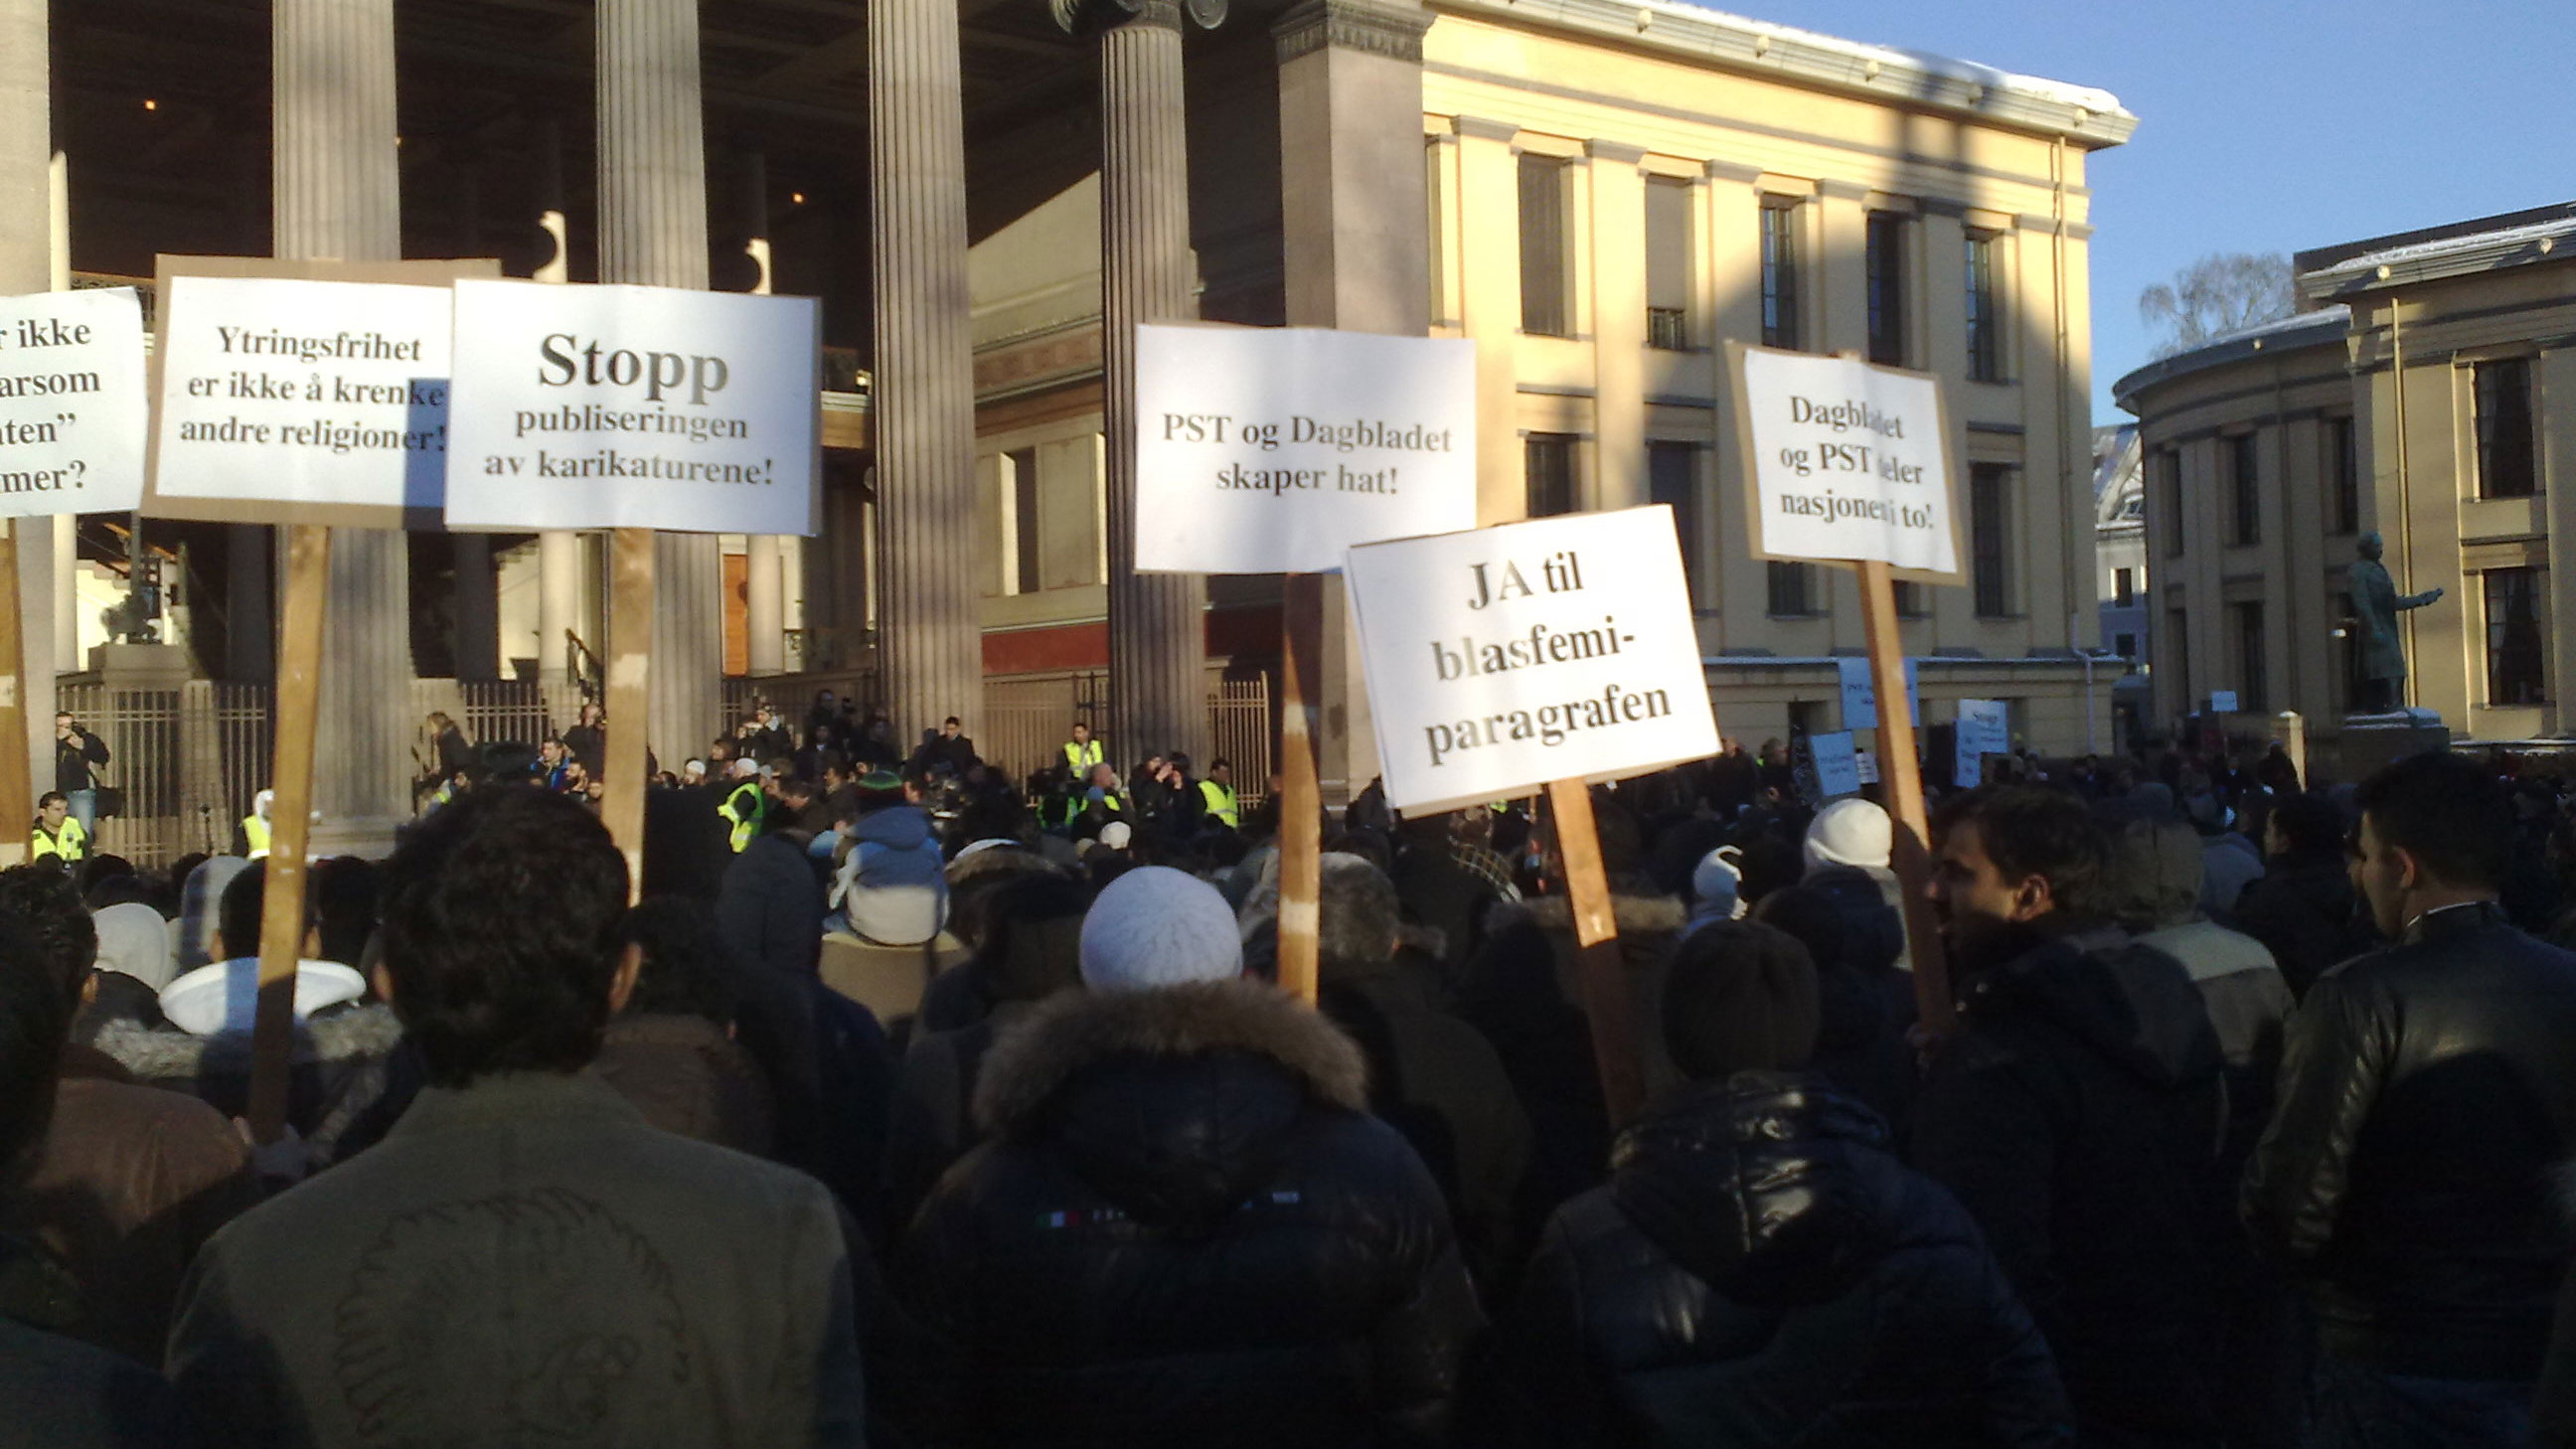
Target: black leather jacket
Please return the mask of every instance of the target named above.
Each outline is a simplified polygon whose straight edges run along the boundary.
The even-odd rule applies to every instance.
[[[2335,1354],[2398,1374],[2524,1380],[2538,1373],[2559,1284],[2570,1259],[2570,1234],[2549,1203],[2550,1171],[2576,1148],[2576,957],[2514,930],[2498,906],[2479,903],[2420,916],[2398,945],[2350,960],[2322,975],[2291,1021],[2278,1108],[2247,1173],[2240,1208],[2259,1246],[2315,1277],[2323,1344]]]

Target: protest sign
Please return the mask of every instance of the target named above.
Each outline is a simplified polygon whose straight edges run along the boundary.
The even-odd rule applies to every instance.
[[[1849,730],[1807,736],[1818,792],[1824,800],[1829,801],[1859,794],[1862,783],[1853,737]]]
[[[1360,629],[1365,672],[1390,805],[1408,811],[1434,811],[1515,794],[1556,780],[1614,778],[1716,754],[1718,741],[1669,506],[1569,515],[1481,530],[1353,547],[1346,566]]]
[[[2010,754],[2009,707],[2002,701],[1963,699],[1957,702],[1958,712],[1955,730],[1954,784],[1962,788],[1973,788],[1983,782],[1983,760],[1986,755]]]
[[[1730,344],[1729,353],[1751,487],[1745,490],[1757,558],[1882,562],[1912,578],[1952,581],[1959,577],[1958,521],[1953,503],[1950,433],[1936,377],[1841,358]]]
[[[1855,772],[1858,780],[1862,785],[1877,784],[1881,782],[1876,751],[1858,748],[1855,752]]]
[[[820,313],[813,299],[642,287],[471,281],[455,288],[455,352],[460,383],[451,406],[446,517],[452,527],[530,529],[639,527],[660,530],[786,535],[812,534],[819,473]]]
[[[133,288],[113,288],[0,298],[0,517],[134,511],[140,499],[149,408],[140,303]]]
[[[1838,658],[1836,662],[1841,696],[1842,724],[1846,730],[1876,729],[1879,725],[1871,661],[1865,658]],[[1921,716],[1919,688],[1919,660],[1908,658],[1904,665],[1911,718],[1919,720]]]
[[[2211,713],[2224,714],[2238,712],[2238,694],[2234,691],[2221,690],[2211,692],[2209,709]]]
[[[167,298],[155,478],[158,495],[285,504],[344,504],[391,510],[437,508],[446,469],[450,295],[445,287],[282,279],[209,278],[177,277]]]
[[[1297,328],[1138,327],[1136,557],[1138,570],[1207,573],[1327,572],[1340,568],[1345,550],[1362,543],[1470,529],[1475,525],[1475,367],[1473,342]]]

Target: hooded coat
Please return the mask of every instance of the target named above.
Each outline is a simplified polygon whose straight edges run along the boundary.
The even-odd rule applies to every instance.
[[[933,941],[946,922],[947,884],[944,859],[927,813],[912,805],[884,807],[858,819],[848,836],[854,844],[836,870],[828,904],[845,918],[852,933],[874,944],[908,946]]]
[[[884,1392],[915,1396],[904,1414],[928,1441],[959,1446],[1360,1445],[1419,1442],[1437,1435],[1462,1345],[1480,1323],[1437,1186],[1399,1135],[1367,1114],[1359,1049],[1322,1017],[1260,982],[1236,980],[1132,992],[1059,994],[1008,1028],[986,1059],[975,1112],[990,1139],[950,1171],[915,1219],[897,1261],[897,1288],[941,1348],[928,1371],[888,1375]]]
[[[2118,929],[2062,911],[1988,944],[1975,960],[1961,960],[1959,1027],[1934,1059],[1915,1105],[1913,1162],[1952,1190],[1976,1220],[2050,1344],[2086,1443],[2205,1445],[2216,1438],[2212,1354],[2220,1327],[2212,1238],[2224,1106],[2223,1057],[2201,994],[2170,955],[2138,948]]]
[[[1771,1447],[2071,1445],[2072,1423],[2046,1346],[1964,1210],[1945,1189],[1896,1161],[1879,1118],[1812,1075],[1748,1074],[1681,1088],[1620,1137],[1611,1184],[1570,1201],[1553,1219],[1517,1305],[1480,1375],[1470,1440],[1491,1445]]]

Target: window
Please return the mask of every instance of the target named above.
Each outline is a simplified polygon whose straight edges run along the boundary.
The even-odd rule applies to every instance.
[[[1015,566],[1012,593],[1033,594],[1042,589],[1038,453],[1032,448],[1007,453],[1012,491],[1011,534]]]
[[[1694,599],[1699,598],[1698,524],[1697,447],[1689,442],[1649,440],[1648,447],[1650,503],[1671,505],[1690,595]]]
[[[2479,496],[2483,498],[2533,497],[2538,491],[2529,361],[2517,358],[2478,363],[2473,368]]]
[[[1426,136],[1424,148],[1425,188],[1427,207],[1428,281],[1428,321],[1437,326],[1447,324],[1445,260],[1443,249],[1445,230],[1443,215],[1443,160],[1445,148],[1438,137]]]
[[[1965,276],[1966,330],[1969,377],[1974,381],[1997,382],[2005,381],[1999,282],[1996,270],[2001,239],[1991,234],[1967,237]]]
[[[1976,615],[1989,618],[2008,617],[2011,613],[2009,485],[2011,469],[2001,464],[1981,463],[1971,465],[1970,492],[1972,551],[1972,579]]]
[[[1907,362],[1905,316],[1906,218],[1901,214],[1881,212],[1868,215],[1865,238],[1865,269],[1867,277],[1868,358],[1872,363],[1902,367]]]
[[[2134,570],[2130,568],[2116,568],[2114,572],[2114,606],[2125,608],[2133,606],[2135,601]]]
[[[2264,605],[2258,601],[2230,605],[2235,637],[2234,642],[2238,711],[2248,713],[2268,713],[2264,627]]]
[[[2170,662],[2173,709],[2178,713],[2192,711],[2195,707],[2191,692],[2190,643],[2187,608],[2176,607],[2167,609],[2167,628],[2158,646],[2163,659],[2157,661],[2159,675],[2164,672],[2164,663]]]
[[[1523,153],[1519,158],[1518,176],[1522,310],[1521,329],[1528,333],[1553,336],[1571,336],[1570,313],[1571,275],[1568,214],[1568,162],[1562,158]]]
[[[1823,701],[1807,700],[1790,701],[1787,706],[1788,729],[1792,736],[1810,736],[1823,732],[1821,727],[1824,722]]]
[[[2500,706],[2537,705],[2547,702],[2545,661],[2547,653],[2547,569],[2520,567],[2485,571],[2481,576],[2484,601],[2488,704]]]
[[[2227,469],[2231,523],[2231,544],[2249,547],[2260,542],[2260,499],[2256,436],[2246,432],[2221,439]]]
[[[1691,206],[1693,187],[1686,181],[1650,177],[1645,186],[1645,235],[1647,282],[1647,343],[1652,348],[1684,351],[1689,347],[1688,320],[1692,250]]]
[[[2358,462],[2353,418],[2347,416],[2325,420],[2321,442],[2335,533],[2349,535],[2359,532],[2361,513]]]
[[[1898,580],[1892,582],[1893,601],[1898,618],[1917,619],[1930,617],[1932,610],[1927,587],[1919,582]]]
[[[2136,635],[2124,632],[2116,635],[2113,650],[2114,654],[2125,659],[2134,659],[2136,655]]]
[[[1773,560],[1767,563],[1768,601],[1767,613],[1774,617],[1791,618],[1808,616],[1812,612],[1809,586],[1810,566],[1802,563]]]
[[[2163,540],[2165,556],[2179,556],[2184,550],[2185,528],[2185,512],[2181,462],[2178,450],[2168,449],[2156,455],[2155,462],[2165,503],[2164,513],[2166,524]]]
[[[1798,314],[1799,305],[1797,232],[1800,212],[1794,201],[1765,201],[1761,213],[1762,346],[1793,350],[1802,346]]]
[[[1525,441],[1526,516],[1534,518],[1573,513],[1580,508],[1574,469],[1574,438],[1566,435],[1530,434]]]

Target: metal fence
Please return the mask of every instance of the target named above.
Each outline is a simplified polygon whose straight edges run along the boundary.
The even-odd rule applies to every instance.
[[[95,848],[149,866],[162,866],[189,852],[227,850],[235,822],[249,812],[255,794],[266,785],[273,761],[270,686],[190,680],[172,689],[110,688],[101,682],[65,683],[58,687],[58,705],[107,744],[111,762],[98,772],[101,782],[122,794],[122,811],[100,822]]]

